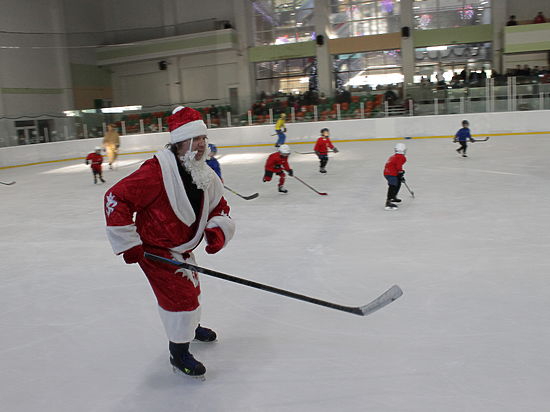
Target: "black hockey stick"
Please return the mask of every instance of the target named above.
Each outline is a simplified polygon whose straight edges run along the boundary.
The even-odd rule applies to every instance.
[[[0,184],[7,185],[12,185],[16,183],[15,181],[10,181],[12,182],[0,182]]]
[[[316,154],[316,152],[314,151],[304,152],[294,151],[295,153],[300,154],[306,155],[307,154]],[[331,150],[329,150],[328,153],[338,153]]]
[[[244,196],[240,194],[228,187],[224,185],[224,188],[228,190],[234,194],[246,200],[251,200],[257,198],[259,195],[259,193],[255,193],[251,195],[247,196]]]
[[[388,289],[381,295],[366,305],[354,307],[346,306],[325,301],[316,298],[310,297],[256,282],[212,270],[198,266],[173,260],[145,252],[145,257],[149,259],[202,273],[211,276],[265,291],[281,295],[337,310],[354,314],[361,316],[365,316],[389,304],[400,297],[403,293],[399,286],[395,285]]]
[[[306,186],[312,190],[320,195],[328,195],[328,193],[322,192],[317,191],[317,190],[305,182],[301,179],[294,175],[293,177]]]
[[[402,181],[402,182],[405,186],[409,192],[412,198],[415,198],[414,192],[410,189],[406,182],[407,181]]]
[[[473,139],[473,142],[484,142],[489,140],[489,137],[485,137],[484,139]]]

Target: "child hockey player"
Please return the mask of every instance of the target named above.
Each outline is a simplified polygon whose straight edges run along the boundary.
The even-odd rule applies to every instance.
[[[208,144],[209,153],[208,154],[206,162],[215,172],[223,182],[223,178],[222,178],[220,165],[218,161],[215,157],[217,153],[217,147],[213,144]]]
[[[329,129],[324,127],[321,131],[321,135],[318,139],[314,147],[314,150],[318,157],[320,161],[320,173],[326,173],[325,167],[328,162],[328,148],[332,149],[336,154],[339,150],[334,146],[330,140],[329,135]]]
[[[394,148],[395,154],[391,156],[385,164],[384,175],[388,183],[388,188],[385,209],[388,210],[393,210],[398,209],[394,202],[402,202],[397,197],[402,181],[405,181],[404,176],[405,172],[402,167],[406,160],[405,154],[406,152],[406,146],[402,143],[397,143]]]
[[[286,114],[282,113],[275,126],[275,131],[278,137],[278,139],[275,145],[275,147],[279,147],[285,143],[286,137],[285,133],[286,131],[285,120],[286,122]]]
[[[461,146],[456,150],[459,155],[462,151],[462,157],[467,157],[466,153],[467,147],[467,140],[474,143],[474,139],[471,136],[469,126],[469,122],[466,120],[462,120],[462,128],[458,130],[454,137],[453,142],[458,142]]]
[[[93,174],[94,180],[94,184],[97,184],[97,179],[98,177],[103,184],[105,181],[102,176],[102,169],[103,157],[101,154],[101,147],[95,147],[95,151],[88,154],[86,158],[86,165],[91,163],[91,167]]]
[[[282,193],[286,193],[289,191],[284,188],[285,176],[284,170],[291,176],[293,176],[293,171],[290,167],[288,162],[288,158],[290,154],[290,149],[288,145],[283,144],[279,147],[278,151],[271,154],[268,158],[265,165],[265,173],[263,178],[263,182],[267,182],[271,181],[273,174],[277,174],[279,176],[278,191]]]

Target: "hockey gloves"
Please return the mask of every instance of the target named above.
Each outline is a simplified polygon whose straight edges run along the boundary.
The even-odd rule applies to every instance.
[[[398,173],[398,177],[399,181],[404,182],[405,182],[405,178],[404,177],[405,171],[402,171]]]
[[[144,250],[142,245],[138,245],[129,249],[124,252],[123,253],[123,257],[126,263],[129,264],[137,263],[143,259],[144,257]]]
[[[338,153],[340,151],[335,147],[333,147],[333,151],[334,153]]]
[[[293,171],[293,169],[289,169],[287,172],[289,176],[293,177],[294,176]]]
[[[220,227],[213,227],[205,229],[205,234],[207,245],[205,249],[207,253],[212,254],[219,252],[223,247],[225,243],[225,235]]]

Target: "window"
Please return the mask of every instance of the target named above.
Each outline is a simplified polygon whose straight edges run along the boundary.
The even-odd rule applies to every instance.
[[[271,45],[293,43],[313,40],[315,36],[314,29],[313,16],[314,0],[253,0],[252,5],[254,16],[255,45]]]
[[[413,12],[416,29],[429,29],[459,27],[474,25],[487,24],[491,23],[491,8],[490,0],[415,0],[413,4]]]
[[[372,0],[368,1],[346,0],[331,0],[330,20],[332,33],[331,38],[340,38],[396,32],[400,31],[400,0]]]
[[[307,58],[292,59],[268,62],[256,63],[256,91],[263,92],[268,94],[285,93],[303,93],[316,87],[316,59],[311,57]]]
[[[379,51],[359,53],[334,55],[334,67],[337,83],[342,83],[343,88],[358,87],[367,85],[374,87],[380,85],[395,84],[403,82],[403,76],[401,72],[401,57],[400,50],[389,50],[385,51]]]

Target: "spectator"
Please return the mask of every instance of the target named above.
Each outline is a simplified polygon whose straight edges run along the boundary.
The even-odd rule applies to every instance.
[[[506,26],[516,26],[517,24],[516,17],[515,15],[511,15],[510,18],[506,24]]]
[[[540,23],[546,23],[546,20],[544,16],[542,11],[539,11],[537,15],[534,19],[533,23],[537,24]]]

